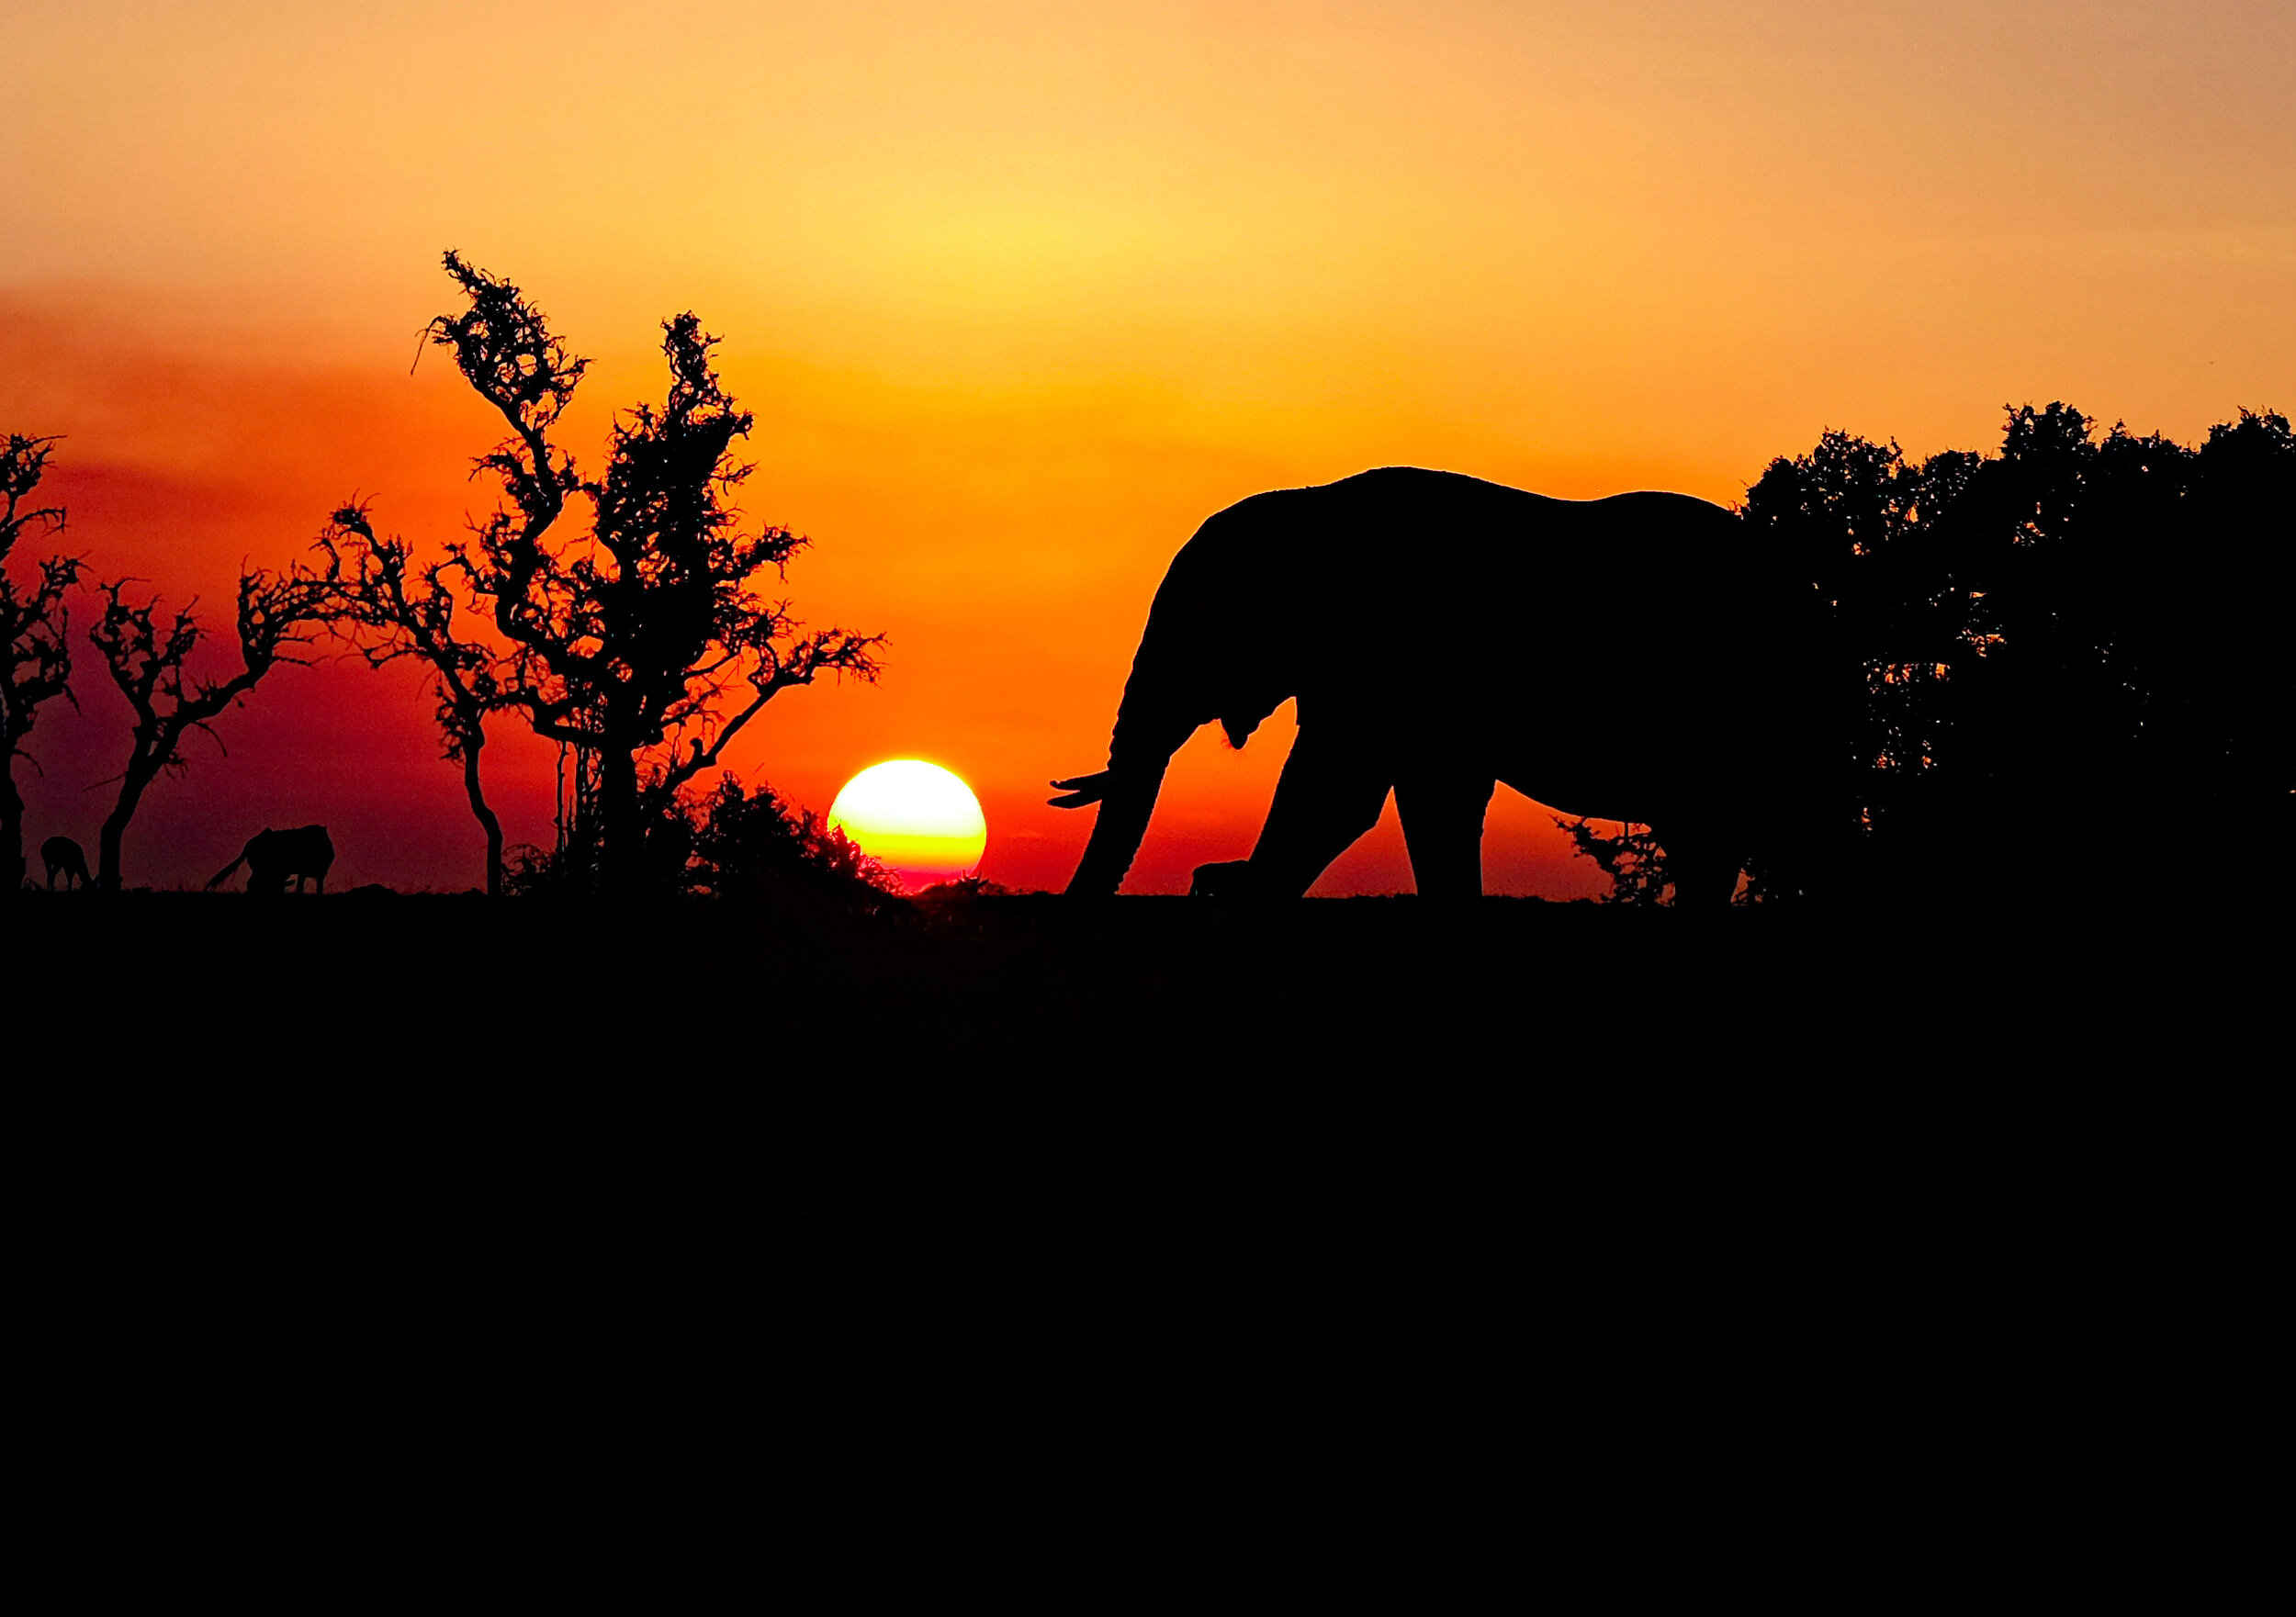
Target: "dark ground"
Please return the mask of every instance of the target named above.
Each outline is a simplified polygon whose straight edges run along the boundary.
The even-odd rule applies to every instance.
[[[2234,922],[2158,910],[2053,919],[1651,915],[1503,900],[1441,928],[1413,901],[1324,901],[1266,921],[1182,900],[988,900],[899,927],[693,904],[618,914],[456,898],[31,895],[0,918],[11,1003],[12,1178],[23,1188],[12,1449],[31,1462],[18,1522],[43,1550],[28,1611],[101,1606],[155,1583],[253,1610],[558,1609],[578,1594],[844,1610],[883,1592],[1083,1611],[1485,1610],[1496,1597],[1577,1611],[1696,1611],[1730,1595],[1828,1612],[2282,1609],[2288,1439],[2285,955],[2241,953]]]

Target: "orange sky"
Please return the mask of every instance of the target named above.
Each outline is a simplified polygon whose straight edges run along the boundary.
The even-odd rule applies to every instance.
[[[352,490],[375,494],[380,524],[430,541],[486,499],[464,477],[496,430],[435,352],[409,376],[423,320],[455,304],[437,256],[448,245],[523,285],[594,367],[561,436],[593,465],[608,412],[659,390],[658,320],[691,306],[719,333],[728,386],[758,416],[748,509],[816,537],[789,578],[803,615],[893,635],[882,686],[789,694],[735,751],[741,774],[819,810],[865,764],[916,756],[957,769],[984,800],[992,879],[1029,887],[1063,881],[1090,820],[1041,807],[1046,779],[1097,768],[1131,648],[1163,566],[1204,515],[1249,493],[1400,462],[1441,466],[1572,498],[1657,486],[1733,501],[1766,462],[1840,426],[1926,451],[1994,444],[2003,404],[2053,399],[2190,440],[2242,406],[2290,408],[2296,301],[2296,11],[2279,0],[2220,4],[146,4],[15,6],[0,27],[12,92],[0,107],[0,431],[64,434],[53,482],[93,569],[226,610],[239,560],[285,562]],[[333,826],[340,881],[474,882],[478,841],[411,674],[283,670],[219,725],[230,757],[196,743],[192,776],[155,786],[130,837],[130,881],[202,881],[262,824]],[[1288,739],[1280,721],[1235,755],[1208,731],[1176,765],[1133,889],[1177,890],[1194,862],[1248,851]],[[42,721],[27,833],[94,838],[124,746],[123,709],[90,651],[76,682],[84,712]],[[1486,852],[1493,890],[1571,894],[1596,888],[1535,807],[1503,791]],[[513,840],[547,840],[547,757],[504,745],[496,785]],[[1391,816],[1318,891],[1386,891],[1409,884]]]

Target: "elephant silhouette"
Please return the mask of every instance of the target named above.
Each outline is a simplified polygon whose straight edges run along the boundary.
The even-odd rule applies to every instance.
[[[1250,859],[1200,870],[1197,892],[1296,898],[1376,820],[1392,791],[1419,893],[1442,899],[1480,894],[1482,819],[1497,781],[1565,814],[1648,824],[1665,850],[1680,905],[1726,904],[1750,857],[1778,864],[1841,835],[1831,790],[1847,712],[1823,652],[1824,621],[1814,591],[1760,554],[1734,512],[1685,495],[1644,491],[1582,502],[1557,500],[1453,473],[1390,466],[1321,486],[1259,494],[1212,515],[1176,556],[1154,600],[1115,722],[1106,770],[1054,782],[1059,808],[1101,805],[1068,893],[1113,893],[1140,848],[1170,758],[1199,725],[1217,721],[1237,747],[1285,701],[1297,698],[1298,736]]]
[[[59,873],[64,875],[67,892],[75,884],[84,890],[90,885],[90,877],[84,851],[74,839],[56,835],[43,841],[39,849],[45,869],[47,888],[52,892]]]
[[[248,869],[247,892],[283,893],[291,877],[299,894],[306,876],[315,880],[317,892],[323,895],[325,879],[335,854],[325,826],[313,825],[288,829],[265,828],[247,842],[239,857],[205,884],[209,891],[223,882],[243,865]]]

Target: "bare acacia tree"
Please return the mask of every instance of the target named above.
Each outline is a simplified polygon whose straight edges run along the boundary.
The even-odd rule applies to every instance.
[[[744,535],[728,498],[753,469],[728,457],[753,421],[725,394],[710,361],[715,341],[690,312],[664,322],[671,386],[660,410],[642,404],[613,426],[603,477],[585,481],[546,436],[585,370],[513,284],[478,270],[450,251],[444,262],[471,307],[432,322],[431,339],[454,350],[461,374],[508,423],[512,434],[478,464],[501,479],[508,500],[449,556],[476,595],[491,601],[493,623],[510,646],[499,689],[537,733],[595,762],[601,869],[608,890],[629,893],[644,882],[647,813],[721,756],[726,746],[780,692],[830,672],[873,681],[882,638],[833,629],[803,634],[788,605],[757,590],[809,541],[778,526]],[[575,493],[592,508],[588,538],[568,545],[549,533]]]
[[[446,575],[461,564],[451,559],[416,567],[403,538],[377,536],[363,503],[336,510],[317,545],[327,556],[326,576],[334,588],[332,612],[371,668],[410,658],[427,666],[437,703],[435,713],[447,760],[460,764],[468,805],[486,836],[487,893],[501,896],[504,871],[502,826],[483,792],[481,769],[486,717],[504,705],[494,647],[456,636],[456,599]]]
[[[82,564],[76,557],[49,557],[39,562],[39,580],[22,590],[0,569],[0,873],[10,894],[21,884],[23,803],[13,779],[14,761],[19,756],[32,761],[24,746],[42,704],[60,694],[70,700],[71,660],[64,593],[76,579]],[[59,507],[32,508],[26,503],[43,476],[54,439],[9,434],[0,451],[0,567],[27,529],[62,530],[66,512]]]
[[[120,843],[147,788],[163,773],[179,776],[189,768],[180,750],[186,736],[195,729],[215,736],[210,721],[241,701],[275,665],[305,662],[287,651],[313,638],[302,629],[326,622],[331,605],[331,586],[297,567],[283,575],[254,568],[242,574],[235,616],[242,670],[221,681],[187,674],[185,663],[205,634],[189,607],[175,612],[171,622],[160,614],[157,601],[132,606],[121,598],[131,578],[100,584],[107,603],[89,636],[135,713],[130,749],[114,808],[100,828],[98,889],[115,893],[120,886]]]

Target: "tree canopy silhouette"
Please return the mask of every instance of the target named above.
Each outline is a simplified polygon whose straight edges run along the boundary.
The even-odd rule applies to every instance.
[[[20,537],[28,530],[61,531],[67,516],[62,507],[34,507],[28,503],[44,474],[55,438],[11,434],[0,448],[0,872],[11,895],[22,883],[24,866],[22,837],[23,801],[14,780],[14,760],[22,756],[42,704],[61,694],[70,701],[69,616],[63,594],[75,582],[82,565],[77,558],[60,556],[39,560],[37,580],[21,589],[5,568]]]
[[[121,884],[121,842],[148,787],[163,774],[180,775],[189,768],[181,746],[194,729],[214,736],[211,721],[240,702],[277,664],[304,662],[287,649],[308,642],[334,611],[329,582],[298,567],[281,573],[251,568],[239,578],[235,618],[242,670],[221,680],[188,673],[186,662],[205,633],[189,605],[166,618],[155,600],[135,606],[122,597],[130,578],[99,584],[107,604],[89,634],[134,714],[129,750],[113,809],[102,825],[99,842],[98,890],[116,893]]]
[[[2296,800],[2296,689],[2279,622],[2296,554],[2296,444],[2284,416],[2249,411],[2215,428],[2199,451],[2117,425],[2100,436],[2081,411],[2057,403],[2009,410],[1998,455],[1951,451],[1910,463],[1897,447],[1829,432],[1808,455],[1774,460],[1750,491],[1745,514],[1816,588],[1867,694],[1850,754],[1876,866],[1904,881],[1986,881],[1998,889],[2034,881],[2042,870],[2110,870],[2132,832],[2131,800],[2265,833],[2287,831]]]
[[[804,632],[786,603],[760,590],[808,540],[775,525],[744,533],[730,496],[753,470],[730,455],[753,421],[723,390],[711,358],[716,342],[689,311],[663,323],[671,381],[662,407],[641,404],[613,424],[602,476],[586,480],[548,435],[586,370],[516,286],[447,253],[444,262],[470,307],[431,322],[431,340],[452,350],[464,378],[507,422],[511,434],[478,464],[501,480],[505,500],[445,565],[490,606],[491,622],[510,649],[495,672],[497,702],[519,709],[537,734],[574,750],[578,766],[574,842],[594,841],[604,887],[625,893],[646,885],[648,824],[777,694],[828,673],[874,680],[883,637],[835,629]],[[568,541],[554,531],[575,496],[591,507],[587,534]]]
[[[449,577],[459,566],[452,559],[417,567],[405,539],[376,535],[365,504],[354,502],[335,511],[316,544],[327,556],[326,576],[334,588],[332,619],[372,668],[409,659],[424,664],[430,675],[446,759],[461,766],[467,803],[486,838],[486,892],[500,897],[504,882],[504,837],[501,821],[485,796],[481,769],[488,716],[505,703],[494,646],[456,634],[457,601]]]
[[[1663,848],[1648,826],[1621,822],[1617,836],[1604,836],[1590,818],[1550,816],[1570,840],[1574,856],[1591,859],[1612,882],[1612,888],[1597,899],[1598,903],[1640,907],[1656,906],[1670,891]]]

